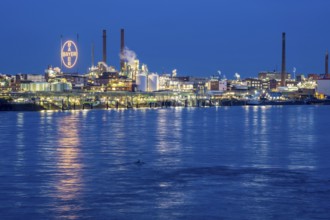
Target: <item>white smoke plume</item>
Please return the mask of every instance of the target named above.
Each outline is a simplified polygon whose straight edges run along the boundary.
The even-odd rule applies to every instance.
[[[221,71],[220,70],[216,71],[218,72],[219,76],[221,76]]]
[[[126,47],[125,48],[123,54],[120,54],[120,58],[124,60],[124,61],[128,63],[128,65],[133,66],[134,64],[134,62],[137,58],[137,56],[135,52]]]
[[[238,81],[240,79],[240,75],[237,73],[235,73],[235,77],[237,78]]]
[[[173,69],[175,70],[172,70],[172,77],[176,77],[177,75],[177,69]]]
[[[58,67],[54,67],[53,70],[55,73],[61,73],[61,69]]]
[[[296,78],[296,67],[293,67],[293,75],[295,81]]]

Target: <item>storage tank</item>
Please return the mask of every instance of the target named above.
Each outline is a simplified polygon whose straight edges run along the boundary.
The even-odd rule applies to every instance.
[[[139,91],[146,92],[147,90],[147,74],[145,73],[139,73],[136,78],[137,90]]]
[[[55,92],[59,92],[70,91],[72,90],[72,85],[71,83],[67,83],[58,82],[51,84],[51,91]]]
[[[46,82],[36,82],[32,84],[35,84],[35,91],[49,91],[50,89],[50,84]]]
[[[154,73],[153,73],[149,75],[148,78],[148,91],[152,92],[160,90],[159,89],[159,75]]]
[[[56,92],[61,92],[60,85],[60,83],[58,82],[54,83],[52,83],[51,86],[51,91]]]

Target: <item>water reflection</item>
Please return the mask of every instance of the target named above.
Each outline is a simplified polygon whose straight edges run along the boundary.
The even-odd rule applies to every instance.
[[[156,125],[156,136],[157,144],[156,142],[157,150],[160,154],[167,154],[177,152],[181,150],[182,130],[182,108],[178,108],[173,110],[172,114],[169,118],[169,114],[168,110],[160,110],[157,112]]]
[[[162,154],[167,152],[169,149],[169,145],[167,135],[168,130],[167,127],[167,120],[166,115],[167,117],[167,111],[165,110],[160,110],[157,114],[157,120],[156,118],[157,126],[156,135],[158,139],[157,147],[157,151]]]
[[[258,167],[263,167],[269,163],[269,149],[271,148],[270,144],[269,133],[271,133],[269,124],[270,117],[268,112],[269,107],[265,106],[250,106],[244,108],[245,114],[244,129],[245,135],[245,139],[250,140],[250,142],[246,141],[244,145],[247,150],[254,153],[254,160],[258,160]]]
[[[183,119],[182,117],[183,111],[180,107],[172,110],[162,109],[157,111],[155,121],[156,119],[156,149],[159,154],[159,162],[158,160],[159,167],[177,167],[182,161],[181,152],[183,147],[181,141],[182,143],[182,127]],[[181,192],[176,190],[172,191],[173,185],[173,180],[169,180],[167,181],[160,181],[158,185],[160,192],[163,196],[158,197],[156,203],[156,207],[163,210],[174,208],[179,206],[183,204],[186,197],[191,194]],[[170,114],[169,111],[173,111]]]
[[[269,158],[269,151],[270,145],[269,132],[270,127],[268,126],[267,125],[269,118],[269,117],[266,106],[261,106],[260,110],[259,119],[260,120],[259,125],[259,143],[260,147],[259,152],[260,156],[262,159],[262,163],[264,164],[268,163],[267,159]]]
[[[62,116],[58,118],[58,125],[57,123],[58,131],[58,137],[57,150],[58,154],[57,159],[57,173],[58,171],[57,179],[55,185],[57,191],[56,196],[59,199],[63,201],[74,201],[79,198],[80,194],[82,190],[82,175],[81,152],[80,147],[81,147],[78,129],[79,128],[78,119],[72,112],[70,115]],[[68,211],[79,208],[76,204],[74,207],[69,203],[61,203],[57,208],[61,211]],[[70,216],[68,217],[74,218],[74,216]]]
[[[104,137],[101,139],[106,140],[105,150],[107,150],[102,153],[109,153],[114,157],[111,157],[111,162],[115,164],[122,164],[126,162],[126,157],[130,147],[127,142],[128,136],[131,137],[136,134],[134,133],[138,131],[131,132],[126,130],[127,126],[133,126],[133,124],[127,125],[126,120],[126,111],[120,110],[116,111],[107,112],[108,121],[110,117],[113,119],[107,123],[111,124],[109,129],[105,129],[101,132]],[[141,146],[145,146],[144,141],[146,140],[143,138],[137,140]],[[122,166],[117,169],[120,170],[126,170],[128,167]],[[142,119],[141,121],[146,121],[146,119]],[[109,136],[109,132],[111,132],[111,136]]]
[[[291,153],[288,155],[288,159],[291,163],[287,166],[291,169],[299,169],[303,168],[314,169],[316,164],[316,157],[314,148],[318,147],[317,146],[317,141],[314,135],[318,132],[315,126],[315,114],[314,110],[307,108],[299,107],[291,114],[292,116],[287,123],[290,130],[290,135],[287,136],[288,142],[292,144],[290,144]]]
[[[25,160],[25,137],[24,118],[24,113],[21,112],[17,114],[16,127],[17,127],[16,136],[16,145],[17,151],[16,149],[17,156],[16,163],[16,167],[23,167],[26,161]]]
[[[253,159],[259,163],[253,165],[259,167],[271,167],[273,163],[278,163],[279,161],[287,163],[287,167],[291,169],[312,168],[315,164],[315,159],[316,155],[314,149],[316,145],[315,135],[317,132],[315,127],[315,114],[314,109],[309,109],[305,107],[288,107],[286,108],[274,106],[255,106],[253,107],[245,107],[244,132],[245,141],[244,145],[247,150]],[[279,153],[282,157],[276,157]]]
[[[16,113],[11,117],[3,117],[4,122],[0,127],[3,139],[1,148],[0,163],[6,165],[0,167],[2,182],[0,186],[2,213],[8,208],[13,219],[22,219],[26,213],[41,213],[47,217],[56,219],[93,218],[117,219],[128,218],[147,219],[153,216],[161,218],[180,218],[203,219],[205,212],[209,218],[230,218],[234,215],[235,219],[254,218],[267,219],[275,217],[269,212],[290,213],[297,217],[302,213],[310,214],[307,219],[328,216],[329,192],[329,174],[325,168],[329,167],[329,156],[327,130],[330,118],[325,116],[329,111],[329,107],[289,107],[256,107],[204,108],[110,111],[43,112],[39,114]],[[133,164],[138,159],[145,161],[144,165]],[[14,205],[18,200],[21,204],[19,209]],[[305,167],[317,167],[311,172]],[[21,163],[18,171],[12,168]]]

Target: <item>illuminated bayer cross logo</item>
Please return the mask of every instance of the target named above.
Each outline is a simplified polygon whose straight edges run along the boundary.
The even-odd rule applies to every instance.
[[[78,58],[78,49],[76,45],[73,41],[69,40],[63,44],[61,51],[61,58],[63,65],[67,68],[72,68],[76,65]]]

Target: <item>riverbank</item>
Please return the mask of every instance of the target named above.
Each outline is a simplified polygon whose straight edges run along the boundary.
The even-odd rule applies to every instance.
[[[225,99],[201,99],[187,100],[189,99],[182,100],[168,99],[160,101],[156,100],[147,100],[135,102],[131,100],[122,101],[118,100],[96,101],[77,102],[73,102],[63,99],[57,102],[42,100],[43,101],[34,99],[33,101],[29,100],[29,102],[19,102],[4,100],[0,101],[0,111],[31,111],[54,110],[73,110],[96,109],[128,109],[151,108],[187,107],[203,107],[226,106],[261,106],[284,105],[330,105],[330,100],[282,100],[272,101],[266,100],[258,102],[249,102],[249,100]]]

